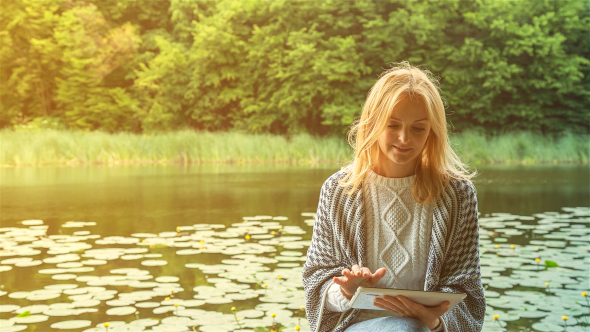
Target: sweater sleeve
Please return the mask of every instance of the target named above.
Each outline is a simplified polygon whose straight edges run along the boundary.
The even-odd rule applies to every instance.
[[[329,311],[338,312],[345,312],[351,308],[350,302],[342,293],[339,285],[335,283],[330,286],[328,290],[328,294],[326,298],[326,307]]]
[[[485,314],[486,304],[481,278],[479,252],[479,233],[477,203],[475,188],[471,182],[465,181],[462,185],[459,217],[449,240],[449,249],[441,275],[440,282],[440,291],[454,293],[464,293],[468,296],[452,309],[441,316],[444,322],[445,330],[453,332],[479,332],[482,328]]]

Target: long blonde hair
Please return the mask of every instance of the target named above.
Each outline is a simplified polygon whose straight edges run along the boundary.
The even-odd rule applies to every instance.
[[[427,116],[431,124],[431,131],[426,141],[424,148],[418,158],[415,171],[416,177],[412,190],[412,194],[415,201],[421,204],[432,203],[437,200],[452,178],[470,180],[475,174],[467,170],[465,165],[451,147],[447,133],[447,125],[444,108],[444,104],[439,91],[437,79],[428,70],[410,65],[406,60],[393,66],[381,74],[374,86],[369,90],[360,119],[352,127],[348,134],[348,142],[355,151],[353,161],[341,169],[348,174],[338,182],[344,187],[352,187],[346,194],[352,194],[361,184],[370,170],[374,169],[378,161],[380,148],[377,141],[385,129],[392,109],[405,96],[416,98],[424,104],[427,111]]]

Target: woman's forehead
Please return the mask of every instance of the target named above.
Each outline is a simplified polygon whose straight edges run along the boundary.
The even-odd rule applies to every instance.
[[[412,122],[421,120],[427,123],[428,119],[428,113],[424,104],[420,99],[416,98],[412,98],[404,97],[394,106],[390,113],[390,118],[396,120],[403,120]]]

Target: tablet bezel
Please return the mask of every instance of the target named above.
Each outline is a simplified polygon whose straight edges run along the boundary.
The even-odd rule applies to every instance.
[[[450,310],[464,299],[467,295],[463,293],[455,293],[432,291],[423,291],[399,289],[381,288],[372,288],[359,286],[359,287],[350,301],[351,308],[361,309],[380,310],[386,310],[372,305],[372,308],[362,307],[354,307],[358,303],[357,299],[366,296],[370,296],[374,298],[383,298],[384,295],[389,295],[393,296],[402,295],[413,301],[426,306],[435,306],[446,301],[450,302],[448,311]],[[367,293],[375,293],[380,295],[369,294]]]

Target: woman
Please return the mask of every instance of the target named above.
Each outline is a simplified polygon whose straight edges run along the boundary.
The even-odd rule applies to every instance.
[[[474,186],[469,179],[475,175],[468,173],[448,142],[444,106],[435,81],[429,72],[403,62],[383,73],[369,92],[360,120],[351,131],[348,139],[356,151],[352,163],[330,177],[323,184],[311,243],[303,269],[303,281],[306,298],[306,310],[312,331],[481,331],[486,307],[480,272],[477,200]],[[374,305],[384,310],[360,310],[350,308],[349,300],[359,286],[465,293],[468,297],[448,312],[447,301],[437,307],[425,307],[402,296],[377,299]]]

